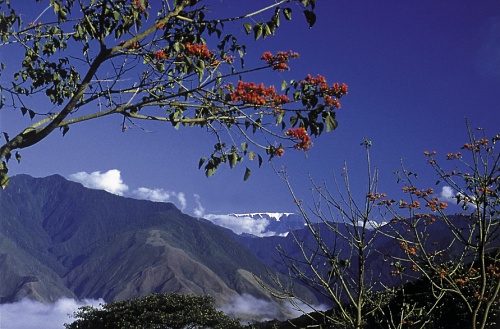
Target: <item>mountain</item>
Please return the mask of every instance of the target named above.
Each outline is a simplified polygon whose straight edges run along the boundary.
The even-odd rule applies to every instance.
[[[2,283],[0,287],[0,299],[2,303],[18,301],[25,297],[46,302],[52,302],[62,297],[103,299],[108,302],[141,296],[152,293],[211,294],[216,300],[218,305],[223,305],[237,297],[248,295],[267,301],[272,300],[254,279],[254,274],[267,281],[265,266],[250,251],[235,240],[236,235],[229,230],[215,225],[205,220],[199,220],[184,214],[172,204],[132,199],[118,196],[103,191],[84,188],[81,184],[69,181],[58,175],[41,178],[35,178],[25,175],[12,176],[8,188],[0,192],[0,270],[2,274]]]
[[[291,232],[285,236],[273,236],[259,237],[241,234],[236,237],[239,243],[244,246],[271,269],[284,273],[289,269],[286,264],[290,259],[297,260],[297,264],[304,261],[303,250],[313,262],[315,271],[324,270],[326,274],[331,268],[329,262],[332,257],[341,261],[348,261],[350,273],[357,273],[356,260],[356,254],[347,241],[343,237],[349,237],[354,228],[348,224],[328,223],[314,223],[314,228],[330,251],[331,255],[326,255],[318,249],[317,236],[313,235],[307,226]],[[411,280],[413,278],[390,274],[395,268],[391,265],[398,259],[405,259],[404,251],[396,239],[389,237],[397,231],[404,236],[407,226],[394,223],[390,226],[383,226],[376,230],[367,230],[366,235],[366,241],[370,240],[376,234],[372,244],[367,251],[366,268],[367,278],[376,290],[385,287],[396,287]],[[460,257],[463,251],[461,243],[453,243],[455,236],[447,227],[445,221],[438,217],[432,225],[419,224],[425,226],[426,242],[426,251],[439,250],[448,250],[447,255],[442,258],[443,262]],[[461,232],[465,232],[470,229],[470,221],[464,217],[456,215],[447,216]],[[315,277],[310,268],[305,266],[301,269],[309,277]],[[316,297],[321,303],[328,303],[328,299],[325,299],[318,293]],[[500,245],[500,241],[492,241],[489,247],[496,247]],[[283,262],[282,254],[287,255]],[[467,257],[464,261],[472,261]],[[310,256],[317,251],[314,257]],[[278,251],[278,246],[282,253]],[[298,247],[299,243],[302,249]]]

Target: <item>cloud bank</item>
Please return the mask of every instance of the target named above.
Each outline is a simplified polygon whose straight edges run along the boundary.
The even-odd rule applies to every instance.
[[[148,200],[156,202],[172,202],[176,204],[183,212],[187,206],[187,202],[184,192],[177,192],[169,191],[159,188],[152,188],[141,187],[132,191],[131,194],[134,197],[138,199]]]
[[[281,301],[281,307],[276,303],[266,300],[257,298],[249,294],[243,294],[234,297],[224,306],[219,309],[233,318],[252,318],[259,321],[269,321],[275,319],[285,320],[287,318],[295,318],[304,314],[304,312],[308,313],[316,311],[326,311],[328,307],[322,304],[309,306],[298,300],[293,301],[295,305],[287,301]]]
[[[440,198],[441,199],[448,202],[455,201],[456,203],[456,197],[453,189],[449,186],[443,186],[441,191]]]
[[[69,179],[78,182],[82,183],[87,188],[104,190],[110,193],[122,196],[128,191],[129,187],[125,184],[121,178],[121,172],[116,169],[112,169],[104,173],[97,171],[91,173],[81,172],[76,173],[69,176]]]
[[[279,306],[272,302],[260,299],[248,294],[243,294],[232,298],[224,307],[219,309],[231,317],[237,318],[246,317],[244,318],[252,317],[257,318],[261,321],[265,321],[275,319],[273,318],[279,317],[280,313]]]
[[[229,229],[238,234],[246,233],[251,234],[258,236],[264,236],[275,235],[275,232],[266,232],[266,228],[270,223],[268,219],[264,218],[254,218],[247,216],[221,215],[210,214],[206,214],[205,218],[215,224]]]
[[[27,299],[14,303],[0,305],[0,328],[5,329],[59,329],[64,328],[63,324],[73,322],[73,318],[69,318],[80,306],[91,305],[98,308],[99,304],[105,302],[102,300],[89,300],[77,301],[68,298],[66,299],[61,299],[52,304],[46,304]]]

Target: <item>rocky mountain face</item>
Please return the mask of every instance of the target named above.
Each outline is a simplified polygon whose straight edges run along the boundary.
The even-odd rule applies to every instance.
[[[3,279],[0,288],[0,299],[2,303],[18,301],[26,297],[40,301],[52,302],[62,297],[83,298],[102,298],[107,302],[157,293],[211,294],[221,306],[237,296],[248,295],[265,300],[271,299],[254,278],[254,274],[266,280],[267,275],[263,263],[235,239],[236,235],[230,231],[203,220],[196,219],[182,213],[172,204],[138,200],[116,196],[103,191],[89,189],[56,175],[44,178],[34,178],[23,174],[12,178],[8,188],[0,192],[0,270]]]

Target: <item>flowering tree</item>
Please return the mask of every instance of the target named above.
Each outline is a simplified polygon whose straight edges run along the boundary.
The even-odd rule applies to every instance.
[[[0,64],[0,107],[4,115],[27,115],[32,121],[20,132],[4,131],[0,152],[0,186],[5,187],[8,182],[8,163],[12,156],[21,161],[19,150],[36,144],[58,129],[65,135],[73,124],[114,115],[122,117],[122,131],[142,120],[168,123],[176,128],[198,126],[204,128],[215,136],[215,144],[211,155],[201,159],[199,164],[210,177],[223,162],[233,167],[245,158],[257,159],[260,167],[262,156],[250,148],[262,151],[270,157],[283,155],[285,148],[294,148],[307,151],[311,145],[310,136],[337,128],[336,111],[340,106],[339,99],[347,93],[347,85],[338,83],[330,84],[320,75],[282,83],[281,93],[271,86],[246,80],[247,75],[260,70],[281,71],[289,69],[288,62],[299,57],[294,51],[266,52],[260,56],[262,65],[248,68],[243,65],[247,47],[239,42],[240,37],[225,27],[228,22],[242,22],[245,31],[256,39],[266,38],[274,34],[282,19],[290,20],[295,6],[302,11],[311,28],[316,20],[314,0],[285,0],[273,1],[244,15],[229,17],[209,10],[210,0],[166,0],[150,2],[146,0],[49,0],[32,2],[28,11],[24,3],[17,8],[8,0],[0,0],[0,46],[3,51],[18,54],[19,61]],[[259,22],[254,19],[268,13],[269,21]],[[32,20],[24,23],[23,18],[35,13]],[[244,178],[248,178],[251,170],[246,167]],[[261,132],[269,138],[259,138],[256,132]]]
[[[447,214],[448,202],[437,196],[433,188],[419,188],[416,174],[403,168],[400,179],[404,183],[403,192],[409,195],[407,199],[396,202],[392,200],[383,200],[379,203],[391,210],[393,217],[390,224],[394,237],[403,253],[395,257],[393,274],[420,278],[427,281],[434,301],[429,304],[432,312],[427,314],[432,316],[448,303],[453,303],[455,321],[459,321],[462,315],[471,328],[490,328],[495,326],[494,316],[500,312],[500,198],[500,154],[495,151],[495,145],[500,139],[500,134],[488,139],[480,128],[481,137],[477,137],[468,126],[469,141],[462,146],[463,152],[449,153],[445,155],[445,160],[457,163],[448,167],[440,164],[436,152],[425,152],[429,163],[439,176],[437,184],[444,184],[443,191],[447,198],[453,198],[463,211],[453,215]],[[407,217],[402,211],[408,211]]]
[[[314,204],[308,210],[294,194],[287,176],[283,177],[307,224],[308,234],[290,232],[295,244],[295,250],[290,250],[278,247],[281,262],[278,269],[288,273],[292,280],[286,283],[274,276],[275,289],[269,289],[278,297],[289,299],[299,308],[304,303],[317,312],[308,315],[311,323],[332,324],[348,328],[474,328],[495,328],[500,314],[500,186],[500,156],[494,146],[500,139],[500,134],[491,138],[477,137],[469,128],[469,141],[462,146],[463,151],[444,155],[452,166],[448,169],[438,163],[437,152],[425,152],[429,164],[438,175],[437,185],[443,184],[441,196],[432,188],[418,188],[418,175],[404,168],[398,173],[398,182],[404,183],[402,190],[404,197],[397,201],[378,191],[376,170],[371,170],[368,151],[368,179],[364,203],[358,202],[349,182],[347,167],[343,169],[343,184],[336,184],[334,193],[326,186],[313,185]],[[316,309],[296,293],[293,282],[301,282],[331,302],[327,311]],[[449,200],[455,201],[462,211],[450,215]],[[366,140],[363,144],[368,150],[370,143]]]

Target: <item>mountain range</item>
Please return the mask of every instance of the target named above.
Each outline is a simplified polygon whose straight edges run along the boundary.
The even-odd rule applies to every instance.
[[[99,190],[90,189],[57,175],[41,178],[34,178],[27,175],[12,176],[8,187],[0,192],[0,303],[12,303],[27,298],[44,302],[54,302],[63,297],[78,299],[103,299],[108,302],[132,298],[157,293],[210,294],[220,308],[243,298],[249,298],[257,310],[257,300],[266,306],[258,310],[268,318],[290,318],[290,310],[283,304],[271,298],[267,290],[262,288],[256,277],[272,286],[269,270],[274,274],[286,273],[286,268],[280,265],[278,247],[292,258],[300,259],[302,255],[297,241],[313,251],[316,241],[300,216],[288,213],[262,213],[222,215],[206,219],[194,218],[183,213],[172,204],[127,198]],[[395,240],[382,235],[375,239],[374,252],[367,261],[367,273],[372,273],[377,284],[388,286],[401,284],[399,277],[390,275],[390,260],[384,254],[403,252]],[[339,233],[347,236],[347,226],[339,225],[337,233],[327,228],[325,223],[317,223],[322,239],[335,246],[340,252],[334,255],[340,260],[352,257],[351,248],[337,237]],[[260,221],[263,225],[258,234],[237,233],[221,226],[227,219]],[[443,228],[438,220],[428,231],[437,239],[428,242],[438,247],[449,245],[451,236],[442,235]],[[301,294],[312,303],[327,303],[325,299],[303,287],[297,286]],[[247,320],[256,319],[254,314],[236,312],[229,314]],[[317,256],[317,267],[326,266],[327,260]]]
[[[117,196],[104,191],[90,189],[57,175],[41,178],[34,178],[27,175],[19,175],[12,178],[7,189],[0,191],[0,270],[2,274],[2,283],[0,287],[0,302],[7,303],[27,298],[45,302],[53,302],[63,297],[103,299],[107,302],[141,296],[152,293],[211,294],[220,307],[241,296],[248,296],[270,302],[270,295],[255,281],[255,276],[269,282],[264,263],[236,239],[237,235],[229,230],[202,219],[197,219],[184,214],[171,203],[154,202]],[[286,316],[285,308],[281,308],[278,317]]]

